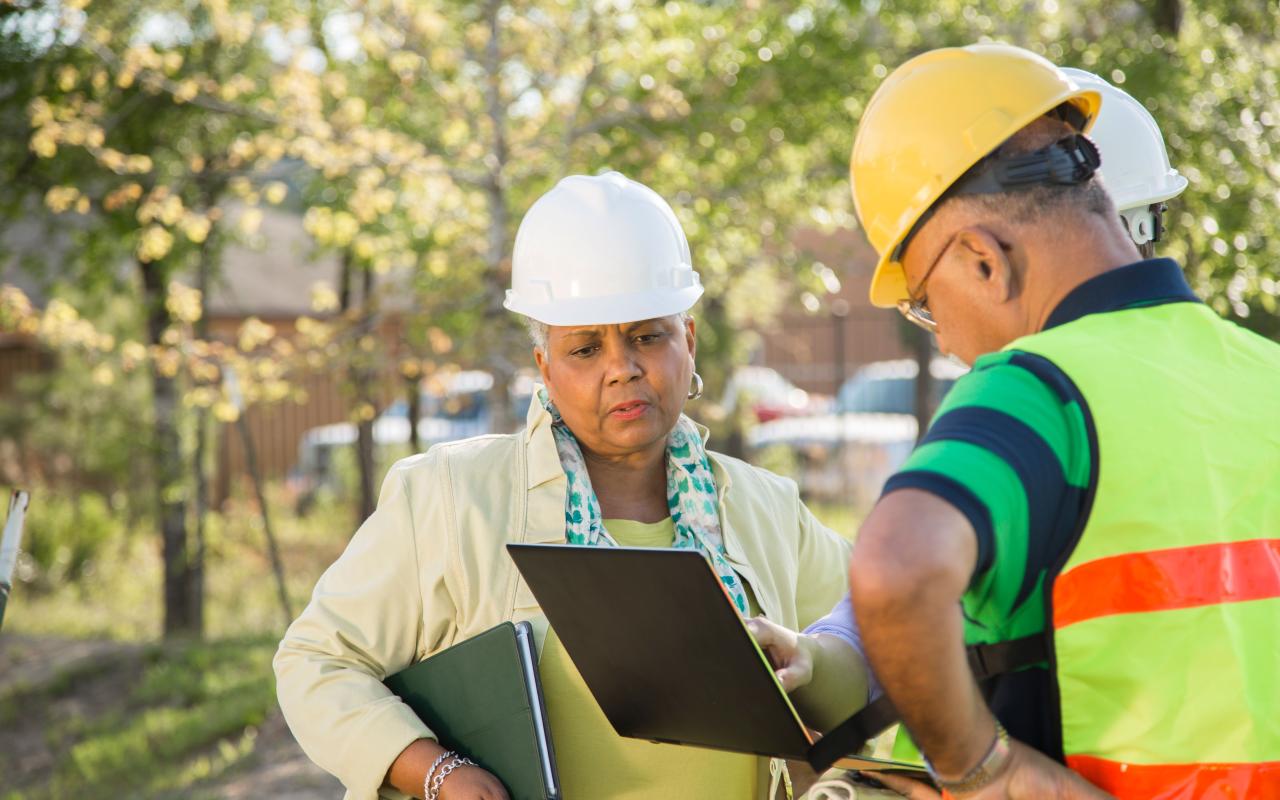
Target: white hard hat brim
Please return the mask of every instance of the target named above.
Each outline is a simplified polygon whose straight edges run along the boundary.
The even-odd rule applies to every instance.
[[[1161,181],[1159,186],[1142,185],[1123,187],[1107,187],[1119,212],[1165,202],[1181,194],[1188,187],[1188,179],[1175,171],[1170,171]]]
[[[569,326],[619,324],[669,316],[689,310],[703,294],[703,287],[696,283],[690,286],[659,293],[646,293],[642,298],[631,294],[605,297],[563,298],[552,303],[534,304],[523,302],[511,291],[507,292],[504,308],[548,325]]]

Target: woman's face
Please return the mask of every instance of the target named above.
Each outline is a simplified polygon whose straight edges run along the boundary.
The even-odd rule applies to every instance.
[[[625,456],[665,444],[665,439],[679,418],[691,386],[695,348],[695,324],[678,315],[615,325],[573,326],[550,326],[545,350],[535,349],[535,359],[549,396],[584,450],[603,457]]]

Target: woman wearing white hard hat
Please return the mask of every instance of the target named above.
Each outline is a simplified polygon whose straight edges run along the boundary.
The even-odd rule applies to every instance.
[[[521,432],[445,444],[398,463],[389,471],[377,509],[317,585],[312,602],[287,632],[275,662],[281,707],[307,754],[345,782],[349,799],[394,796],[393,789],[419,796],[433,764],[453,761],[414,713],[383,689],[380,678],[503,622],[529,620],[544,637],[539,666],[564,796],[570,800],[769,797],[780,788],[780,766],[756,757],[619,738],[599,709],[503,548],[510,542],[693,548],[705,555],[743,616],[759,614],[795,630],[821,618],[844,594],[849,546],[805,509],[792,482],[704,448],[705,432],[683,415],[684,403],[702,390],[695,366],[695,325],[688,312],[703,293],[683,232],[670,206],[653,191],[616,173],[565,178],[532,206],[517,232],[507,307],[527,319],[542,380]],[[504,798],[501,784],[479,767],[459,764],[439,787],[442,800]],[[855,654],[847,669],[864,669]]]
[[[1186,188],[1188,181],[1171,166],[1160,129],[1151,113],[1134,97],[1097,75],[1077,68],[1062,68],[1063,72],[1083,88],[1093,89],[1102,96],[1101,110],[1089,134],[1100,151],[1103,184],[1111,195],[1129,233],[1144,258],[1153,258],[1155,245],[1164,233],[1163,216],[1167,201],[1177,196]]]

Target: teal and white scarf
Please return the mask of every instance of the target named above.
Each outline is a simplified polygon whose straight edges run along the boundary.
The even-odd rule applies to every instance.
[[[697,549],[708,559],[740,614],[748,614],[747,598],[740,579],[727,560],[718,515],[718,498],[714,476],[699,432],[692,421],[682,414],[667,441],[667,500],[675,531],[674,549]],[[561,464],[568,478],[565,512],[566,539],[572,545],[616,547],[617,543],[605,529],[599,503],[592,486],[582,451],[575,437],[565,424],[543,388],[538,397],[553,419],[553,432]]]

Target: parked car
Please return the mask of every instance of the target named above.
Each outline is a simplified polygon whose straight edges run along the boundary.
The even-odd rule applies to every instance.
[[[877,498],[885,481],[902,465],[916,444],[918,431],[915,415],[915,384],[919,365],[912,359],[873,362],[858,370],[838,391],[833,413],[778,419],[760,425],[747,434],[748,449],[756,455],[768,448],[783,447],[794,450],[798,481],[806,497],[852,503],[866,509]],[[934,409],[967,368],[945,358],[934,358],[930,364],[932,405]]]
[[[915,387],[919,364],[913,359],[900,359],[870,363],[858,370],[855,375],[844,383],[837,393],[836,410],[843,413],[915,414]],[[934,358],[931,362],[931,407],[935,409],[956,380],[968,371],[967,367],[945,358]]]
[[[434,444],[493,432],[490,391],[495,380],[489,372],[466,370],[424,379],[421,384],[420,415],[416,423],[420,446],[424,449]],[[340,452],[353,452],[357,437],[357,426],[349,421],[312,428],[305,432],[299,445],[298,462],[290,474],[290,484],[297,495],[299,508],[305,508],[319,491],[325,490],[336,491],[341,488],[337,463]],[[372,436],[377,457],[385,459],[409,454],[410,434],[409,405],[402,397],[382,411],[373,421]],[[512,382],[509,393],[513,418],[522,421],[532,394],[534,382],[531,375],[519,373]]]
[[[796,386],[774,369],[761,366],[741,366],[734,371],[727,382],[720,404],[726,415],[735,413],[740,402],[748,405],[756,422],[762,423],[787,417],[812,415],[829,411],[833,402],[831,397],[808,392]]]

